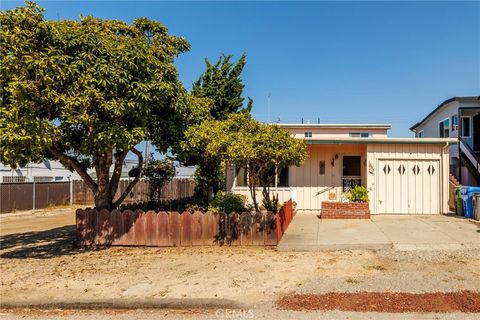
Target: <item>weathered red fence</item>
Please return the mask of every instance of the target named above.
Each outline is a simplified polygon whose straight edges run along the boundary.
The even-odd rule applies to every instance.
[[[206,246],[217,245],[215,238],[219,228],[219,214],[196,212],[192,214],[188,212],[181,213],[175,212],[161,212],[147,211],[149,212],[127,210],[122,212],[115,210],[111,211],[105,210],[98,212],[94,210],[85,211],[80,209],[76,211],[77,236],[77,244],[81,246],[104,245],[133,246]],[[277,245],[277,236],[275,230],[269,233],[258,230],[257,224],[252,224],[249,231],[245,233],[240,233],[239,237],[230,245]],[[240,215],[241,220],[243,215],[251,215],[246,212]]]
[[[284,204],[277,214],[277,219],[276,221],[277,225],[276,226],[277,238],[279,241],[287,229],[290,223],[293,219],[293,204],[291,199],[284,203]]]
[[[169,200],[190,198],[194,196],[195,182],[191,179],[174,179],[164,184],[160,191],[160,200]],[[83,180],[73,181],[73,204],[94,204],[94,199],[93,194],[86,184]],[[134,187],[130,194],[126,198],[123,203],[145,202],[149,200],[149,183],[146,181],[139,181]],[[117,192],[114,198],[115,199],[119,197],[127,187],[131,180],[120,180]]]
[[[218,244],[215,239],[220,227],[220,214],[196,212],[192,214],[188,212],[181,213],[175,212],[161,212],[157,213],[153,211],[144,212],[139,210],[134,212],[129,210],[121,211],[117,210],[109,211],[83,210],[79,209],[76,213],[77,239],[77,246],[100,246],[104,245],[131,246],[209,246]],[[248,230],[239,233],[238,238],[229,244],[236,246],[259,246],[275,246],[281,238],[292,218],[292,204],[290,199],[278,214],[268,213],[262,215],[260,219],[274,219],[275,229],[268,231],[259,227],[263,224],[253,220]],[[245,212],[236,217],[241,221],[252,216],[251,213]],[[227,224],[226,229],[234,227]]]

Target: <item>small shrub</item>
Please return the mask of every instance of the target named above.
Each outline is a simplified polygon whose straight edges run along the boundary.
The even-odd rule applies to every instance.
[[[243,212],[248,210],[245,205],[246,197],[242,195],[234,194],[223,194],[222,192],[218,192],[215,197],[210,204],[208,208],[210,211],[217,212],[223,212],[227,213],[236,212]]]
[[[368,191],[366,187],[362,186],[355,186],[355,187],[350,190],[350,191],[347,195],[348,200],[352,201],[353,202],[368,202]]]
[[[280,206],[278,194],[272,194],[274,195],[270,198],[268,193],[269,192],[265,190],[264,189],[263,194],[262,206],[268,211],[276,213],[279,211],[281,206]]]

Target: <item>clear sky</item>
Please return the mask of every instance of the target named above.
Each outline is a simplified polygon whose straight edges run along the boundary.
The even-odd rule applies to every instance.
[[[389,135],[403,137],[412,135],[408,128],[443,101],[454,96],[480,95],[480,2],[231,2],[168,2],[152,1],[142,2],[84,1],[39,1],[48,19],[77,19],[81,14],[110,19],[120,19],[130,22],[137,17],[147,17],[164,23],[172,34],[186,37],[191,44],[191,51],[180,56],[176,61],[181,79],[188,89],[204,68],[204,57],[215,60],[223,53],[238,56],[244,51],[247,55],[247,64],[244,72],[245,94],[254,99],[253,116],[262,121],[300,122],[302,118],[316,123],[318,117],[322,123],[391,123],[393,127]],[[23,3],[2,0],[2,9],[12,8]],[[271,94],[269,109],[267,96]]]

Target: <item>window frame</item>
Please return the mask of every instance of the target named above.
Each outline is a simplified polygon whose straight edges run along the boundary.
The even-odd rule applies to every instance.
[[[470,116],[461,116],[461,129],[460,136],[463,138],[471,138],[472,134],[472,117]],[[469,126],[468,130],[469,129],[468,135],[463,135],[464,131],[464,127],[463,122],[464,119],[468,119]]]
[[[305,131],[304,133],[304,137],[307,138],[312,138],[313,136],[313,135],[312,131]]]
[[[458,131],[458,114],[455,114],[450,117],[451,130],[450,128],[450,130],[451,132],[456,131]],[[453,118],[454,119],[456,119],[456,123],[454,124]]]
[[[287,185],[285,186],[279,186],[281,170],[274,170],[277,171],[277,172],[275,176],[274,185],[269,188],[290,188],[291,178],[291,173],[290,166],[284,168],[288,169],[287,170],[287,175],[286,177],[287,181]],[[244,186],[239,186],[237,183],[238,179],[237,178],[238,173],[237,172],[237,168],[234,164],[233,168],[234,176],[232,189],[243,188],[248,188],[249,170],[247,169],[243,169],[245,170],[246,178],[246,185]]]
[[[439,137],[442,138],[449,138],[450,136],[450,128],[451,130],[450,123],[450,117],[448,117],[438,122]],[[448,135],[446,136],[442,136],[442,133],[445,133],[445,121],[448,121],[448,127],[447,132],[448,130]],[[443,124],[443,131],[439,126]]]
[[[357,132],[349,132],[349,136],[351,137],[358,138],[367,138],[371,136],[371,133],[369,132],[364,132],[366,131],[360,132],[361,131]]]

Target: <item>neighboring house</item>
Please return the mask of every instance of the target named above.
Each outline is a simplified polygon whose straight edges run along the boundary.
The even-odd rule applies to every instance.
[[[25,182],[61,182],[80,179],[80,176],[75,172],[73,172],[64,167],[59,161],[45,160],[41,163],[31,163],[24,167],[20,167],[16,169],[12,169],[10,166],[6,166],[0,163],[0,183]]]
[[[370,210],[372,214],[443,214],[449,212],[448,201],[449,196],[448,181],[449,164],[448,145],[456,143],[456,139],[442,138],[390,138],[386,135],[391,125],[379,124],[278,124],[283,128],[293,133],[296,138],[306,139],[309,156],[301,167],[291,167],[282,169],[277,177],[271,191],[278,194],[281,203],[291,198],[297,203],[297,210],[319,212],[322,201],[343,199],[343,193],[355,185],[363,185],[369,189]],[[227,190],[245,195],[251,201],[246,183],[248,173],[232,166],[227,169]],[[258,199],[261,199],[261,190],[258,190]]]
[[[472,97],[454,97],[443,102],[431,112],[422,120],[410,128],[414,133],[417,138],[423,138],[448,137],[458,139],[458,144],[451,145],[449,149],[450,157],[450,173],[463,185],[480,186],[480,96]]]
[[[0,183],[33,182],[61,182],[73,180],[81,180],[80,175],[65,168],[59,161],[46,160],[39,164],[31,163],[24,167],[20,167],[16,169],[12,169],[10,166],[6,166],[0,163]],[[175,161],[176,175],[173,179],[192,179],[196,167],[188,167],[182,166]],[[121,178],[126,179],[131,178],[127,175],[129,171],[137,166],[137,160],[130,159],[126,159],[123,164]],[[94,169],[89,169],[88,173],[92,178],[96,179],[96,174]],[[113,165],[111,168],[111,172],[113,172]]]

